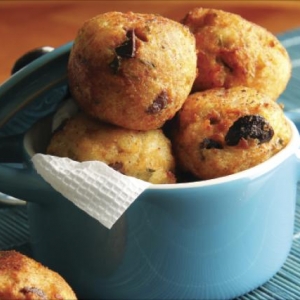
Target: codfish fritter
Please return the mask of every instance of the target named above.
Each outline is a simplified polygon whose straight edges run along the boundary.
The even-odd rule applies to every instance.
[[[47,150],[47,154],[63,157],[68,157],[77,161],[91,161],[95,160],[102,161],[116,170],[126,175],[131,176],[153,183],[174,183],[176,180],[174,175],[175,163],[171,149],[171,144],[160,129],[145,131],[139,131],[122,128],[111,124],[105,123],[90,117],[83,113],[79,113],[67,121],[63,128],[56,132],[53,136]]]
[[[286,146],[290,139],[291,129],[285,118],[281,107],[269,97],[250,88],[244,87],[235,87],[230,89],[216,88],[190,95],[180,111],[178,117],[178,130],[174,131],[173,144],[179,165],[186,171],[190,172],[200,179],[210,179],[232,174],[252,167],[268,159]]]
[[[284,91],[291,75],[291,63],[287,51],[275,36],[263,28],[246,20],[240,16],[232,13],[216,9],[196,8],[189,12],[185,17],[182,23],[190,28],[191,32],[195,35],[198,60],[198,74],[193,87],[194,92],[217,87],[223,87],[228,88],[236,86],[245,86],[254,88],[261,92],[270,96],[273,100],[277,100],[278,96]]]
[[[187,27],[180,23],[158,15],[133,13],[110,12],[93,17],[86,21],[78,32],[71,51],[68,66],[68,74],[70,90],[72,95],[82,109],[86,113],[103,121],[134,130],[148,130],[160,128],[167,120],[171,119],[180,108],[191,90],[196,74],[196,67],[197,61],[195,39]]]
[[[26,300],[42,300],[51,299],[68,300],[77,299],[76,296],[71,288],[59,274],[51,270],[32,259],[16,251],[0,251],[0,299],[7,300],[7,299]]]

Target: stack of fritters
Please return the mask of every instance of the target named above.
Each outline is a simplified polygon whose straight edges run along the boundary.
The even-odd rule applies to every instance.
[[[176,183],[175,172],[190,172],[199,180],[219,177],[245,170],[266,160],[285,147],[290,138],[290,127],[277,100],[286,87],[291,74],[291,65],[288,54],[277,38],[265,29],[244,19],[236,14],[214,9],[195,8],[179,22],[155,15],[147,14],[111,12],[99,15],[85,22],[79,31],[70,55],[68,70],[70,91],[82,112],[67,123],[65,127],[54,135],[48,149],[49,154],[69,157],[76,160],[101,160],[122,173],[154,183]],[[172,125],[171,134],[166,138],[165,124]]]

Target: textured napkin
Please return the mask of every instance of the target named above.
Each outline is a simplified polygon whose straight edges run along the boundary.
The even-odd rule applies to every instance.
[[[52,187],[77,206],[91,216],[96,219],[106,227],[110,229],[131,204],[150,184],[150,183],[128,176],[124,175],[110,167],[104,163],[99,161],[77,162],[68,158],[64,158],[42,154],[34,154],[32,161],[37,171]],[[77,105],[71,98],[66,100],[54,116],[52,124],[52,131],[55,131],[63,121],[73,116],[79,110]]]
[[[38,173],[55,189],[81,209],[91,216],[96,219],[106,227],[110,229],[120,217],[133,202],[150,184],[150,183],[128,176],[123,175],[100,161],[77,162],[67,158],[63,158],[42,154],[35,154],[32,159],[34,165]]]

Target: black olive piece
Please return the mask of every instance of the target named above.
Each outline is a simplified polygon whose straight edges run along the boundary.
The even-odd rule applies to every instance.
[[[112,61],[111,63],[110,61],[109,67],[112,69],[113,73],[113,74],[117,74],[119,70],[121,63],[121,58],[117,56],[115,56],[115,57]]]
[[[132,29],[127,31],[126,36],[127,39],[119,46],[116,48],[115,49],[117,56],[124,58],[131,58],[135,57],[136,51],[136,38],[134,29]]]
[[[136,51],[136,38],[135,33],[133,28],[132,30],[128,30],[126,33],[126,40],[119,46],[115,48],[115,52],[116,54],[114,58],[109,64],[109,66],[112,70],[114,74],[117,74],[120,68],[121,64],[122,58],[131,58],[135,57]]]
[[[199,144],[199,148],[202,149],[223,149],[223,147],[221,143],[215,140],[208,138],[204,138],[202,142]]]
[[[225,141],[228,146],[234,146],[238,144],[241,139],[257,139],[260,144],[268,142],[271,140],[274,134],[274,130],[265,118],[259,115],[247,115],[242,117],[241,117],[233,123],[233,124],[229,129],[225,137]]]
[[[165,108],[166,108],[168,101],[168,97],[167,92],[163,90],[156,98],[151,105],[147,108],[146,112],[150,114],[156,114],[158,113]]]
[[[17,60],[13,66],[11,71],[11,75],[12,75],[18,71],[23,68],[30,63],[40,57],[54,50],[54,48],[53,47],[45,46],[46,47],[42,47],[34,49],[26,53],[19,58]]]

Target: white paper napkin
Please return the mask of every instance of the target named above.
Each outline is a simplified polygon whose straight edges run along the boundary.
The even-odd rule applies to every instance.
[[[128,176],[123,175],[100,161],[78,162],[72,160],[68,158],[63,158],[42,154],[35,154],[32,159],[34,165],[38,173],[55,189],[81,209],[91,216],[96,219],[106,227],[110,229],[120,217],[133,202],[144,190],[150,186],[150,183]]]
[[[150,183],[128,176],[123,175],[104,163],[99,161],[77,162],[68,158],[64,158],[42,154],[34,154],[32,161],[37,171],[52,187],[77,206],[91,216],[110,229],[113,225],[133,202],[144,190],[150,186]],[[62,105],[54,115],[52,123],[52,131],[55,131],[65,120],[70,118],[78,112],[78,106],[72,98],[68,98]]]

